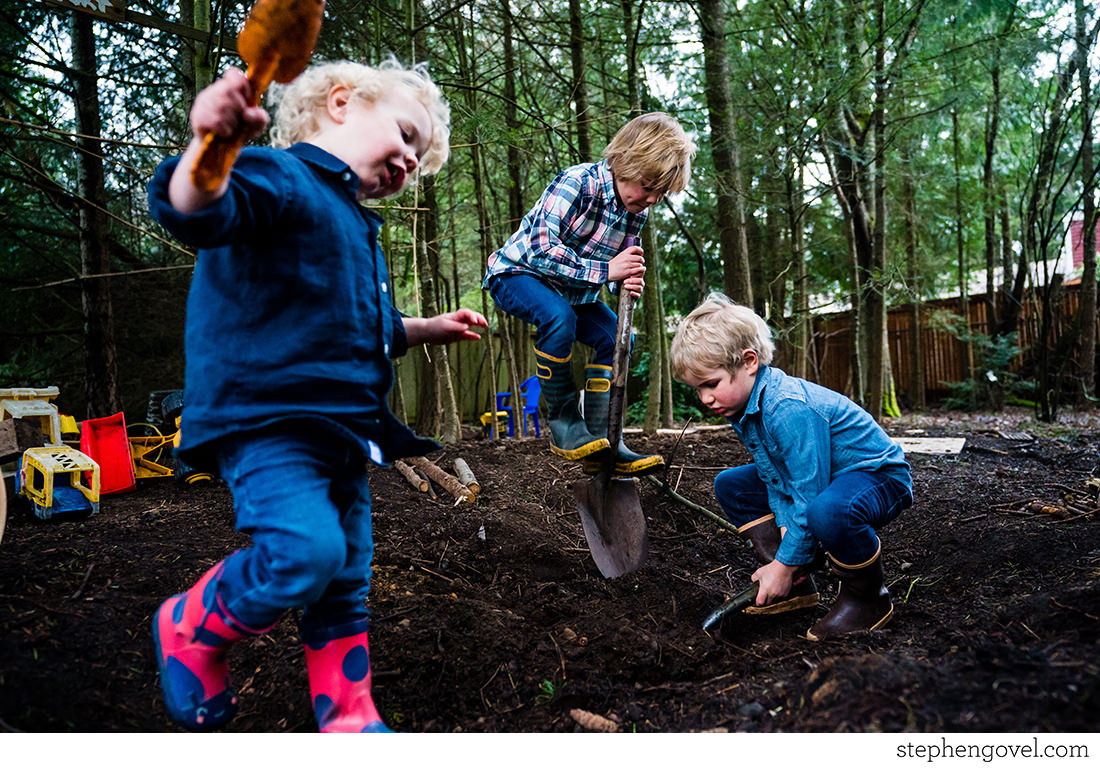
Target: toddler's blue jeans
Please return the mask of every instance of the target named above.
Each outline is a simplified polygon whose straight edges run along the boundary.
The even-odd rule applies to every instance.
[[[856,471],[839,475],[810,503],[806,511],[808,529],[834,559],[843,564],[862,564],[872,558],[880,547],[876,531],[897,517],[903,509],[912,503],[912,494],[906,485],[881,473]],[[769,506],[766,486],[757,473],[755,463],[726,469],[716,476],[714,484],[716,498],[727,518],[738,527],[773,512]]]
[[[303,608],[299,624],[303,638],[326,640],[347,633],[348,629],[366,630],[368,616],[365,601],[369,588],[373,550],[370,497],[366,473],[366,460],[359,448],[334,432],[307,420],[281,423],[228,439],[219,452],[220,473],[231,489],[235,505],[237,529],[251,536],[252,545],[228,557],[217,589],[231,615],[251,628],[268,628],[290,608]]]
[[[572,306],[559,294],[535,276],[517,273],[496,275],[489,281],[490,296],[502,310],[535,326],[537,330],[536,349],[549,356],[566,360],[571,354],[573,342],[578,341],[590,347],[594,352],[590,364],[609,366],[613,360],[617,322],[617,316],[607,305],[600,301]]]

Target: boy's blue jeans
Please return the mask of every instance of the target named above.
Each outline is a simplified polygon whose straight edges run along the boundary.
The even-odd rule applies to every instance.
[[[569,358],[574,340],[591,347],[595,354],[589,363],[608,366],[612,364],[617,326],[617,315],[605,304],[601,302],[572,305],[535,276],[517,273],[497,275],[489,283],[490,296],[502,310],[535,326],[537,330],[536,348],[547,355],[560,359]]]
[[[809,505],[806,511],[808,529],[836,561],[846,565],[862,564],[872,558],[878,550],[879,540],[876,531],[897,517],[903,509],[912,503],[912,494],[905,484],[883,474],[871,472],[852,472],[838,475]],[[771,513],[766,486],[757,473],[755,463],[724,470],[716,476],[714,484],[716,498],[726,516],[738,527]]]
[[[315,422],[285,422],[229,439],[219,452],[220,471],[233,493],[237,529],[251,536],[252,546],[227,557],[218,590],[230,615],[251,628],[268,628],[290,608],[304,608],[299,623],[303,639],[326,641],[367,629],[368,612],[364,604],[369,588],[373,550],[370,497],[366,473],[366,461],[358,447]]]

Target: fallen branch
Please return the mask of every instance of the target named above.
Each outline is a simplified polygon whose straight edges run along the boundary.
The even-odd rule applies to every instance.
[[[458,479],[463,484],[475,495],[479,494],[481,490],[481,486],[468,464],[462,458],[456,458],[453,463]]]
[[[475,494],[457,478],[446,472],[430,461],[423,457],[411,457],[408,461],[412,466],[423,472],[433,481],[437,483],[454,497],[457,502],[474,502]]]
[[[428,481],[420,476],[407,464],[399,460],[394,460],[394,466],[401,474],[411,486],[421,492],[428,492],[430,488]]]
[[[654,478],[650,475],[649,479],[656,485],[677,501],[711,519],[718,525],[736,534],[738,530],[736,526],[727,519],[692,501],[681,495],[662,481]]]

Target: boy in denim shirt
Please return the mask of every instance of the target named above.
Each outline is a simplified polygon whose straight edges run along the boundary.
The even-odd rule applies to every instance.
[[[616,314],[597,298],[603,284],[639,296],[644,286],[645,258],[637,242],[649,209],[668,192],[681,192],[688,184],[695,145],[675,119],[660,112],[635,117],[620,129],[604,151],[602,162],[578,164],[563,171],[548,187],[508,241],[490,257],[483,285],[502,310],[537,327],[536,363],[549,418],[552,452],[571,460],[586,460],[586,472],[599,466],[594,462],[610,450],[607,433],[610,380],[617,322]],[[620,475],[639,475],[658,471],[664,463],[660,455],[640,455],[620,443],[616,449],[615,472]],[[585,372],[584,419],[579,412],[571,359],[575,340],[591,347],[594,354]]]
[[[880,628],[892,618],[892,605],[884,580],[878,531],[912,503],[911,471],[902,451],[864,409],[842,395],[769,366],[775,349],[767,324],[749,308],[734,303],[722,294],[713,294],[681,323],[670,349],[673,376],[695,388],[704,405],[727,418],[752,455],[754,463],[725,470],[715,478],[715,494],[726,516],[736,525],[762,565],[751,577],[759,585],[756,612],[778,613],[817,605],[818,596],[809,575],[823,548],[841,587],[831,610],[808,630],[807,637],[815,641]]]
[[[436,443],[417,437],[391,414],[385,399],[393,379],[390,361],[413,345],[479,338],[473,328],[487,324],[481,315],[465,309],[431,318],[405,318],[394,308],[392,287],[378,237],[382,219],[360,202],[397,194],[419,173],[436,173],[448,156],[449,109],[425,71],[389,61],[376,68],[345,61],[312,66],[287,87],[280,101],[272,147],[245,147],[221,187],[209,192],[194,183],[190,170],[207,131],[227,137],[239,128],[248,139],[267,126],[267,112],[248,103],[253,90],[241,71],[231,70],[197,96],[190,115],[194,137],[183,156],[162,162],[149,186],[150,213],[178,239],[200,248],[187,304],[185,394],[179,457],[196,468],[216,468],[233,493],[237,528],[251,536],[252,544],[211,567],[189,590],[166,600],[152,618],[162,690],[171,715],[190,729],[209,729],[227,723],[238,710],[225,656],[232,643],[269,631],[289,609],[302,608],[298,621],[315,715],[322,732],[388,732],[372,697],[366,610],[373,546],[367,460],[379,463],[436,449]]]

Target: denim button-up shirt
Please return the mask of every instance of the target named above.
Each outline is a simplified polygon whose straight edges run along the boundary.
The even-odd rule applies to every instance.
[[[870,414],[845,396],[772,367],[761,365],[744,412],[729,421],[752,455],[759,476],[766,486],[769,504],[778,526],[787,528],[775,558],[783,564],[798,566],[812,561],[817,544],[807,527],[806,508],[838,475],[856,471],[879,472],[912,487],[910,469],[902,449],[892,441]]]
[[[498,274],[525,273],[540,277],[573,305],[595,302],[603,285],[608,283],[608,262],[624,249],[628,237],[638,237],[648,215],[646,211],[636,214],[628,212],[618,199],[611,170],[606,161],[573,166],[561,172],[542,194],[539,200],[523,218],[518,229],[503,246],[490,256],[482,288],[488,288],[490,279]],[[609,287],[617,292],[618,282]]]
[[[361,446],[365,455],[378,462],[433,450],[437,444],[418,438],[392,415],[385,401],[393,376],[389,360],[408,350],[402,318],[392,303],[392,290],[378,236],[382,219],[355,200],[359,180],[346,164],[318,147],[302,143],[287,149],[245,148],[232,169],[228,192],[208,207],[190,215],[181,214],[169,204],[168,183],[179,158],[163,162],[148,186],[150,214],[178,239],[199,249],[187,305],[185,333],[185,402],[179,455],[196,467],[212,467],[211,449],[218,438],[288,419],[304,418],[322,421]]]

